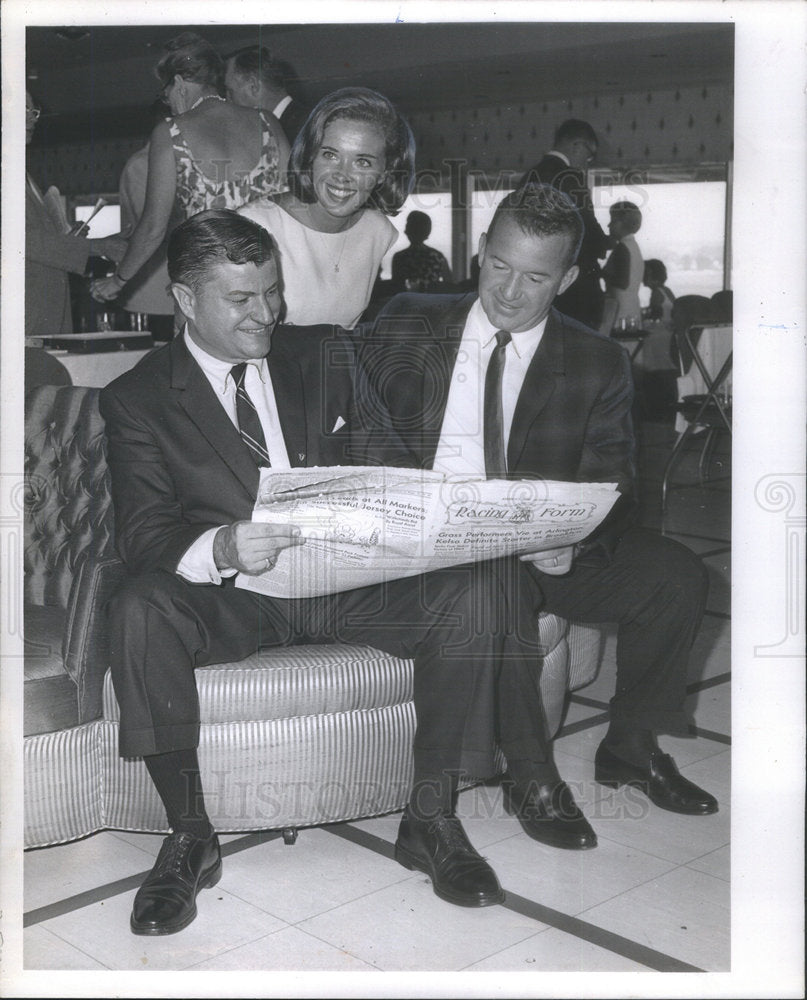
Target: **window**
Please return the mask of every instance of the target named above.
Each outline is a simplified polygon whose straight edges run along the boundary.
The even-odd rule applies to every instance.
[[[607,233],[610,205],[619,200],[631,201],[642,210],[642,225],[636,237],[643,259],[657,258],[665,264],[668,274],[668,285],[676,297],[689,294],[710,296],[724,287],[726,248],[726,174],[722,164],[689,170],[656,168],[625,177],[617,177],[607,172],[593,171],[592,195],[596,217]],[[642,286],[640,297],[644,306],[649,299],[649,290]]]
[[[431,190],[427,192],[418,192],[411,194],[397,216],[389,218],[399,233],[398,239],[382,260],[381,278],[387,280],[391,278],[392,257],[395,253],[408,247],[410,242],[404,234],[407,217],[410,211],[416,210],[423,212],[429,216],[432,222],[432,230],[426,242],[428,246],[440,251],[451,266],[452,260],[452,219],[451,196],[448,191]]]
[[[120,231],[120,205],[109,203],[103,206],[93,218],[90,227],[88,236],[94,238],[101,238]],[[92,215],[99,196],[81,196],[74,199],[74,213],[75,221],[85,221]],[[108,203],[114,198],[117,202],[117,195],[112,196],[103,196]]]

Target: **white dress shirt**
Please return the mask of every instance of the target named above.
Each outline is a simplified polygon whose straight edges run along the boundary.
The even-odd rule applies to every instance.
[[[246,390],[254,404],[263,430],[272,467],[280,469],[291,468],[280,424],[275,397],[266,358],[261,358],[248,361],[244,382]],[[231,374],[232,363],[215,358],[201,348],[191,339],[186,328],[183,334],[187,348],[202,370],[230,420],[237,429],[236,387]],[[223,577],[235,575],[236,570],[218,571],[213,556],[213,540],[220,527],[215,527],[205,532],[186,550],[177,568],[177,573],[192,583],[220,583]]]
[[[498,328],[493,326],[482,308],[481,301],[477,299],[468,314],[450,383],[447,403],[434,462],[434,470],[453,475],[485,476],[484,441],[484,386],[487,367],[496,344],[495,337]],[[526,373],[543,335],[547,317],[530,330],[511,334],[512,338],[505,351],[505,365],[502,381],[502,404],[504,439],[508,442],[516,405]]]
[[[552,156],[557,158],[563,161],[567,166],[571,166],[569,159],[565,154],[555,149],[549,151],[544,155],[548,156]]]
[[[280,119],[283,113],[292,101],[291,95],[288,95],[282,99],[278,103],[273,109],[272,113],[276,118]]]

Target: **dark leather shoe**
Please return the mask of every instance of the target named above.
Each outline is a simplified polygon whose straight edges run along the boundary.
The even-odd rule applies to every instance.
[[[503,802],[505,810],[518,818],[523,829],[531,838],[553,847],[572,850],[585,850],[597,847],[597,835],[577,806],[568,785],[562,781],[549,785],[542,785],[533,780],[527,790],[522,790],[506,773],[502,779]]]
[[[213,886],[219,881],[222,869],[219,842],[216,833],[205,839],[197,838],[188,833],[173,833],[165,839],[154,866],[136,895],[130,922],[132,932],[141,935],[164,935],[178,932],[187,926],[197,916],[196,895],[200,889]]]
[[[673,812],[695,815],[708,815],[718,811],[718,802],[714,797],[681,775],[672,757],[658,750],[650,753],[647,765],[643,767],[624,760],[613,753],[605,743],[600,743],[595,758],[595,779],[598,783],[611,787],[629,784],[642,790],[655,805]]]
[[[405,809],[401,822],[395,848],[395,859],[407,869],[421,871],[430,876],[435,894],[449,902],[466,907],[480,907],[502,903],[504,894],[493,870],[468,841],[459,819],[441,815],[430,821],[413,818]]]

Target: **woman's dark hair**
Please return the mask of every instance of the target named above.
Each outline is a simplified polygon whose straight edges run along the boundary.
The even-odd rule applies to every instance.
[[[197,292],[211,268],[225,260],[237,264],[254,263],[259,266],[273,257],[275,250],[273,238],[264,227],[231,210],[211,209],[193,215],[177,227],[170,236],[167,247],[168,272],[172,282],[186,284]]]
[[[222,89],[224,74],[224,63],[222,57],[212,45],[200,36],[192,32],[184,32],[166,43],[164,47],[166,53],[155,67],[155,73],[164,87],[178,75],[185,80],[214,87],[218,90]]]
[[[640,230],[642,222],[642,214],[638,206],[631,202],[627,201],[621,201],[613,204],[610,208],[610,214],[612,218],[618,219],[623,222],[629,234],[634,234]]]
[[[643,280],[646,285],[650,281],[654,281],[662,285],[666,283],[668,276],[666,267],[662,261],[657,259],[647,259],[644,264],[644,275]]]
[[[336,119],[370,123],[378,128],[384,137],[386,158],[385,173],[368,199],[368,204],[387,215],[396,215],[408,197],[414,180],[415,158],[414,137],[408,124],[386,97],[368,88],[351,87],[341,89],[326,96],[314,108],[292,146],[289,164],[289,185],[292,193],[304,203],[310,204],[316,201],[312,177],[313,161],[322,144],[326,127]]]

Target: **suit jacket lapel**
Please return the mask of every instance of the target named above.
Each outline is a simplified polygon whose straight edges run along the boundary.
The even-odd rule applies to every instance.
[[[515,409],[508,444],[508,469],[515,470],[527,440],[531,426],[548,402],[555,389],[558,378],[565,376],[565,355],[562,323],[558,313],[553,309],[549,315],[543,336],[527,371]]]
[[[178,335],[170,343],[172,388],[179,390],[178,403],[200,432],[246,490],[253,502],[257,494],[259,476],[257,468],[235,427],[217,398],[207,378],[188,351],[182,335]]]
[[[315,457],[307,454],[308,422],[313,420],[312,426],[316,426],[318,414],[308,412],[309,400],[305,398],[302,373],[298,365],[286,356],[280,356],[270,351],[267,360],[281,427],[289,460],[292,467],[300,467],[315,461]]]

